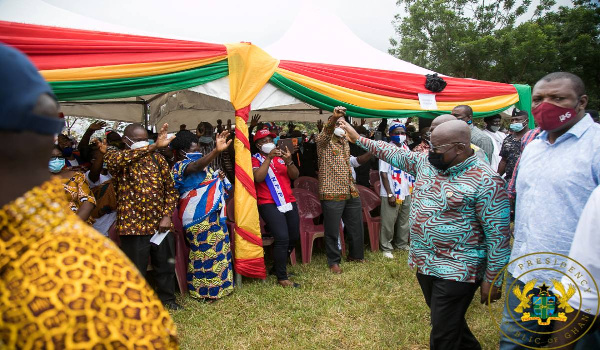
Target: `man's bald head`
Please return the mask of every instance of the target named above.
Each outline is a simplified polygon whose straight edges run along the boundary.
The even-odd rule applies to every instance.
[[[433,132],[434,129],[441,124],[450,121],[457,120],[457,118],[452,115],[448,114],[444,114],[437,117],[431,123],[429,131],[432,132]]]
[[[470,145],[470,130],[469,126],[465,123],[459,120],[451,120],[441,124],[435,128],[435,130],[431,135],[431,141],[434,146],[437,146],[450,143],[462,143],[466,145]]]
[[[135,123],[128,125],[124,130],[124,136],[132,137],[135,133],[138,133],[140,129],[144,131],[146,131],[144,127],[140,124],[136,123]]]

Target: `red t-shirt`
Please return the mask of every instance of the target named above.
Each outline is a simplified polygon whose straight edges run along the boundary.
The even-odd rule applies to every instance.
[[[275,157],[270,164],[271,169],[275,168],[273,171],[279,183],[285,199],[289,203],[296,201],[291,188],[291,182],[289,177],[287,174],[287,167],[283,159],[279,157]],[[267,174],[266,180],[259,183],[255,181],[255,185],[257,193],[257,199],[258,205],[264,204],[275,203],[275,202],[267,185],[266,181],[269,175]],[[258,168],[261,164],[258,159],[252,156],[252,164],[253,168]]]

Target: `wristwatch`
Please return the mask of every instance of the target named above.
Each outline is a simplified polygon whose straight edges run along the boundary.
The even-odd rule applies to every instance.
[[[388,194],[387,197],[389,198],[391,198],[395,195],[391,194]]]

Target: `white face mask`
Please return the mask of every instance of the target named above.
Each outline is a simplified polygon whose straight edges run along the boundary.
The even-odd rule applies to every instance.
[[[268,155],[272,150],[276,148],[276,145],[273,143],[266,143],[261,146],[261,151],[266,154]]]
[[[143,141],[133,142],[129,137],[125,136],[132,144],[129,146],[131,150],[133,150],[148,146],[149,146],[149,142],[147,140]]]
[[[336,127],[334,131],[334,134],[339,137],[341,138],[345,136],[345,130],[339,127]]]

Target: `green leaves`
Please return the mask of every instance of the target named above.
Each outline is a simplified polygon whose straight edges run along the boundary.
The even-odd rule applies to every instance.
[[[390,54],[416,64],[447,75],[511,83],[517,83],[533,85],[546,74],[556,71],[567,71],[578,75],[584,80],[590,100],[589,108],[596,109],[600,108],[600,52],[600,9],[597,2],[589,0],[575,0],[573,6],[556,8],[554,0],[538,1],[531,18],[524,18],[531,6],[531,0],[507,0],[495,1],[461,0],[446,1],[432,0],[399,0],[396,5],[405,7],[407,15],[397,15],[394,21],[397,37],[390,39]]]

